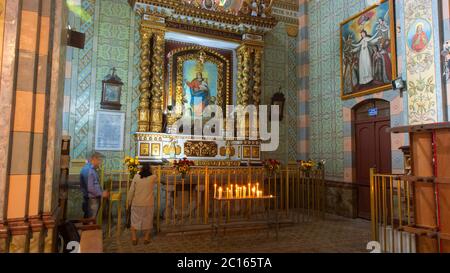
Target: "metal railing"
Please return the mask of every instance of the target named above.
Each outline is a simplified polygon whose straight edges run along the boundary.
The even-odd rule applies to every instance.
[[[372,240],[380,243],[382,252],[404,253],[406,252],[410,253],[415,252],[415,236],[405,231],[405,228],[414,225],[414,212],[412,200],[412,186],[410,181],[403,179],[405,176],[393,175],[377,174],[375,169],[371,169],[370,174],[371,217],[371,228]]]
[[[193,167],[184,179],[173,167],[157,166],[153,168],[153,173],[157,175],[157,182],[155,186],[155,222],[158,231],[169,232],[185,231],[191,229],[207,229],[212,224],[214,191],[220,187],[225,188],[234,185],[243,186],[259,184],[259,189],[263,191],[264,195],[272,195],[277,197],[266,205],[255,203],[251,209],[251,217],[258,218],[265,208],[275,211],[284,219],[293,223],[297,223],[323,217],[325,213],[325,186],[323,169],[303,173],[298,166],[283,166],[280,171],[269,176],[263,167],[250,166],[246,167]],[[128,204],[128,199],[122,195],[127,196],[131,181],[129,175],[126,171],[101,171],[101,183],[109,189],[110,193],[107,228],[110,237],[113,223],[112,214],[113,203],[117,206],[116,225],[118,235],[121,231],[122,221],[121,216]],[[239,221],[248,218],[246,202],[224,202],[217,212],[228,221]],[[99,215],[100,224],[103,216]],[[102,202],[102,211],[105,202]]]

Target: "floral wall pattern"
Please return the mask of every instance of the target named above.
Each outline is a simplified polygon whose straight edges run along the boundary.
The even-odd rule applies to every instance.
[[[416,1],[406,1],[404,5],[405,34],[407,59],[407,77],[409,109],[409,124],[415,124],[438,122],[438,106],[436,94],[436,80],[434,42],[432,1],[426,0],[418,0]]]

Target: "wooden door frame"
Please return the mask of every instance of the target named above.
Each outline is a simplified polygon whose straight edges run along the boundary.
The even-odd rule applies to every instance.
[[[352,169],[354,179],[353,180],[353,184],[355,185],[357,194],[356,200],[356,205],[357,217],[360,217],[359,206],[359,194],[360,188],[368,185],[363,184],[358,181],[357,158],[357,144],[356,137],[357,139],[356,125],[361,124],[367,123],[371,123],[376,124],[377,122],[381,122],[386,121],[391,122],[391,102],[383,99],[375,98],[364,100],[358,103],[352,107],[351,112],[351,128],[352,144],[351,142],[352,148]],[[389,116],[375,117],[362,120],[357,120],[357,116],[356,112],[362,106],[371,102],[375,102],[380,101],[387,103],[389,111]],[[376,143],[377,146],[380,145]],[[378,148],[376,147],[375,150]]]

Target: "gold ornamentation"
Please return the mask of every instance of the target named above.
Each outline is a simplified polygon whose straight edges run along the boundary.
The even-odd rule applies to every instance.
[[[151,116],[150,131],[155,132],[162,132],[162,118],[163,114],[162,109],[162,97],[164,93],[164,54],[165,42],[164,37],[165,33],[162,31],[155,31],[153,36],[153,45],[152,68],[152,88],[151,111]]]
[[[140,143],[139,150],[139,155],[143,157],[145,157],[150,156],[150,152],[148,151],[150,151],[149,146],[150,146],[149,143]]]
[[[253,66],[254,72],[254,79],[253,96],[253,100],[254,104],[258,107],[260,105],[261,93],[261,81],[262,83],[261,76],[261,70],[262,56],[263,52],[261,48],[256,48],[254,51],[254,68]]]
[[[251,146],[244,146],[243,149],[243,158],[250,158],[251,156]]]
[[[286,31],[288,35],[288,36],[293,37],[297,37],[298,35],[299,29],[298,24],[296,25],[286,24],[285,29],[286,27]]]
[[[217,145],[215,142],[193,141],[186,141],[184,145],[184,152],[186,156],[195,157],[213,157],[217,156]]]
[[[181,154],[181,146],[177,145],[175,146],[168,144],[167,144],[163,146],[163,153],[164,155],[168,155],[172,154],[179,155]]]
[[[138,111],[139,112],[138,129],[139,132],[147,132],[149,129],[150,105],[149,103],[150,95],[150,83],[149,79],[150,75],[150,62],[149,58],[150,52],[150,43],[151,33],[147,32],[141,28],[141,61],[140,68],[141,72],[140,77],[141,83],[139,88],[140,92],[140,99]]]
[[[216,64],[218,68],[218,82],[217,99],[216,104],[224,108],[226,106],[224,103],[224,96],[226,99],[226,104],[229,104],[231,97],[231,77],[229,71],[230,65],[229,61],[222,55],[206,47],[196,46],[191,46],[187,47],[179,48],[169,52],[170,60],[169,74],[172,75],[172,69],[175,67],[174,56],[179,55],[177,58],[176,72],[176,87],[175,94],[176,104],[181,106],[184,104],[183,89],[183,65],[186,60],[197,60],[202,57],[203,62],[210,62]],[[169,92],[173,92],[173,81],[169,81]],[[177,54],[184,51],[188,52],[195,51],[199,53]],[[182,110],[181,107],[177,109],[177,115],[180,115]],[[226,74],[224,77],[223,72],[225,68]],[[173,94],[169,95],[173,97]]]
[[[256,158],[256,159],[260,157],[260,148],[255,146],[253,146],[251,150],[252,152],[252,158]]]
[[[250,94],[252,103],[252,104],[259,108],[261,97],[261,75],[262,55],[263,51],[261,46],[243,44],[238,49],[238,81],[237,100],[237,104],[245,107],[249,105],[250,101]],[[245,116],[245,123],[238,123],[239,130],[245,129],[245,135],[249,137],[249,117]],[[254,81],[251,87],[249,83],[251,74],[253,77]],[[254,60],[252,66],[251,63],[252,59]],[[240,126],[246,127],[244,129]]]
[[[241,165],[241,161],[222,160],[203,160],[205,161],[199,160],[194,160],[195,165],[198,166],[205,166],[224,167],[238,167]]]
[[[190,29],[193,27],[200,27],[210,32],[217,32],[212,36],[223,36],[223,33],[229,33],[232,35],[239,35],[250,31],[254,33],[262,34],[268,30],[274,28],[278,22],[271,14],[272,7],[274,0],[267,4],[265,13],[267,18],[250,16],[241,12],[237,14],[218,9],[214,10],[202,9],[194,6],[188,5],[178,0],[129,0],[129,3],[135,8],[137,13],[143,16],[147,15],[159,17],[164,17],[165,21],[165,26],[181,24],[186,26],[186,29]],[[172,9],[170,14],[166,13],[164,9],[152,8],[150,5]],[[136,6],[135,3],[143,3],[148,5]],[[217,34],[218,30],[222,35]],[[218,21],[219,24],[213,23]],[[205,22],[206,19],[210,22]]]
[[[219,151],[220,156],[228,156],[228,155],[232,157],[233,156],[235,155],[235,148],[233,147],[226,147],[224,146],[219,149],[220,153]]]
[[[249,99],[249,91],[250,69],[250,48],[245,45],[240,48],[240,51],[242,55],[242,80],[240,94],[240,101],[239,105],[246,106],[248,105]]]

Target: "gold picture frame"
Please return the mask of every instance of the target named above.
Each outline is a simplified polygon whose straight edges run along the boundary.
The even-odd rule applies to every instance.
[[[159,143],[152,143],[151,146],[151,156],[161,156],[161,144]]]
[[[210,48],[202,46],[187,46],[172,50],[169,54],[169,71],[168,75],[169,89],[166,104],[175,103],[175,105],[183,105],[183,65],[186,60],[196,60],[201,52],[205,52],[205,61],[208,61],[217,65],[218,70],[217,93],[217,100],[216,104],[223,109],[232,102],[231,75],[230,68],[231,70],[230,61],[225,56]],[[221,73],[222,71],[226,73]]]
[[[251,158],[251,146],[243,146],[243,158],[246,159]]]
[[[392,89],[392,82],[397,76],[397,61],[396,42],[394,0],[385,0],[368,8],[346,20],[340,24],[340,68],[341,90],[341,98],[345,100]],[[356,55],[359,50],[359,56]]]
[[[146,157],[150,156],[150,144],[148,143],[140,143],[139,150],[140,157],[141,156]]]
[[[256,159],[259,158],[260,158],[260,148],[256,146],[253,146],[251,150],[252,152],[252,158]]]

